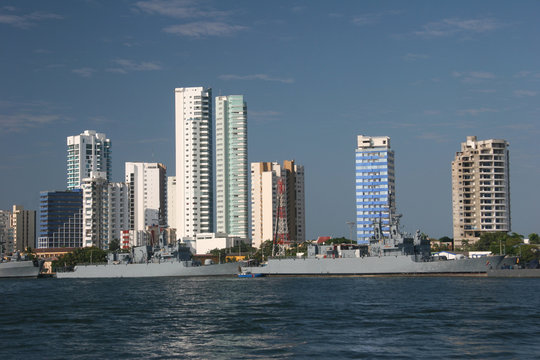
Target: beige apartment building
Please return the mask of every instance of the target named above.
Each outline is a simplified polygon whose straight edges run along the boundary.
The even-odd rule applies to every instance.
[[[278,184],[281,179],[283,189],[283,210],[284,222],[280,226],[282,231],[287,233],[288,239],[291,243],[305,241],[305,206],[304,183],[304,166],[297,165],[292,161],[284,161],[283,166],[275,162],[265,162],[251,163],[251,193],[252,215],[252,246],[259,247],[264,241],[273,239],[277,229],[277,213],[279,205],[279,195]]]
[[[508,142],[499,139],[477,140],[477,136],[468,136],[466,142],[461,143],[461,151],[457,152],[452,165],[452,194],[453,216],[453,234],[455,246],[462,246],[465,240],[471,244],[477,241],[483,232],[511,232],[510,193],[509,162]]]
[[[23,205],[13,205],[13,210],[11,220],[11,226],[13,229],[13,242],[15,251],[24,251],[28,248],[36,248],[36,211],[32,210],[24,210]]]

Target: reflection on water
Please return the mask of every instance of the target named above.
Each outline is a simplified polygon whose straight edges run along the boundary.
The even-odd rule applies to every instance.
[[[535,294],[540,288],[540,282],[533,279],[439,278],[392,277],[388,278],[302,278],[226,279],[198,278],[124,279],[78,280],[74,279],[12,280],[0,281],[0,337],[7,346],[0,347],[0,359],[21,358],[15,349],[24,349],[24,355],[40,358],[193,358],[351,358],[431,358],[528,358],[540,351],[537,341],[540,300],[535,296],[516,296],[523,293]]]

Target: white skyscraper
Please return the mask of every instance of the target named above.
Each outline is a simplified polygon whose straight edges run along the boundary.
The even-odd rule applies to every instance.
[[[164,165],[159,163],[126,162],[125,167],[125,181],[129,189],[130,230],[139,231],[145,231],[148,226],[166,225],[166,169]]]
[[[238,236],[242,238],[248,238],[248,164],[247,141],[247,107],[242,95],[216,96],[216,214],[217,232]]]
[[[83,179],[89,178],[92,171],[105,173],[107,181],[110,181],[112,176],[112,166],[111,141],[107,139],[105,134],[90,130],[86,130],[79,135],[67,137],[68,154],[67,163],[67,188],[72,189],[79,188]]]
[[[177,199],[176,188],[176,176],[168,176],[167,179],[167,224],[170,228],[177,229],[176,212],[176,203]]]
[[[202,87],[175,88],[175,112],[176,172],[176,217],[177,237],[193,237],[199,233],[209,233],[213,231],[213,198],[212,111],[212,96],[211,89],[206,89]]]
[[[120,231],[128,228],[129,224],[128,186],[124,183],[111,183],[106,181],[104,172],[92,172],[90,177],[83,180],[81,186],[83,194],[83,205],[82,220],[83,224],[82,243],[83,247],[95,246],[104,249],[108,249],[110,242],[115,239],[120,239]]]

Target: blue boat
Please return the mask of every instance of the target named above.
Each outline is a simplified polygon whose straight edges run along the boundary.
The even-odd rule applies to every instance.
[[[238,275],[239,278],[249,278],[262,277],[265,275],[261,273],[252,273],[248,271],[244,271],[239,274]]]

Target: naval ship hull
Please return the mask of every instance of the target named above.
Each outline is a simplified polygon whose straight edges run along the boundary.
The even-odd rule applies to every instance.
[[[370,256],[355,258],[270,258],[266,265],[258,267],[243,267],[242,271],[267,275],[358,275],[387,275],[456,274],[485,274],[488,270],[500,268],[504,261],[504,256],[492,256],[479,258],[450,260],[416,261],[414,256],[400,255],[396,256],[386,256],[378,257]]]
[[[190,261],[182,261],[178,262],[174,262],[122,264],[78,265],[74,267],[74,271],[66,272],[56,272],[56,278],[128,278],[151,277],[172,277],[183,276],[187,277],[204,276],[230,276],[238,274],[240,270],[241,263],[232,263],[216,264],[200,266],[193,266]]]
[[[6,262],[0,263],[0,278],[37,278],[39,271],[39,267],[34,265],[33,261],[12,261],[10,262]]]

